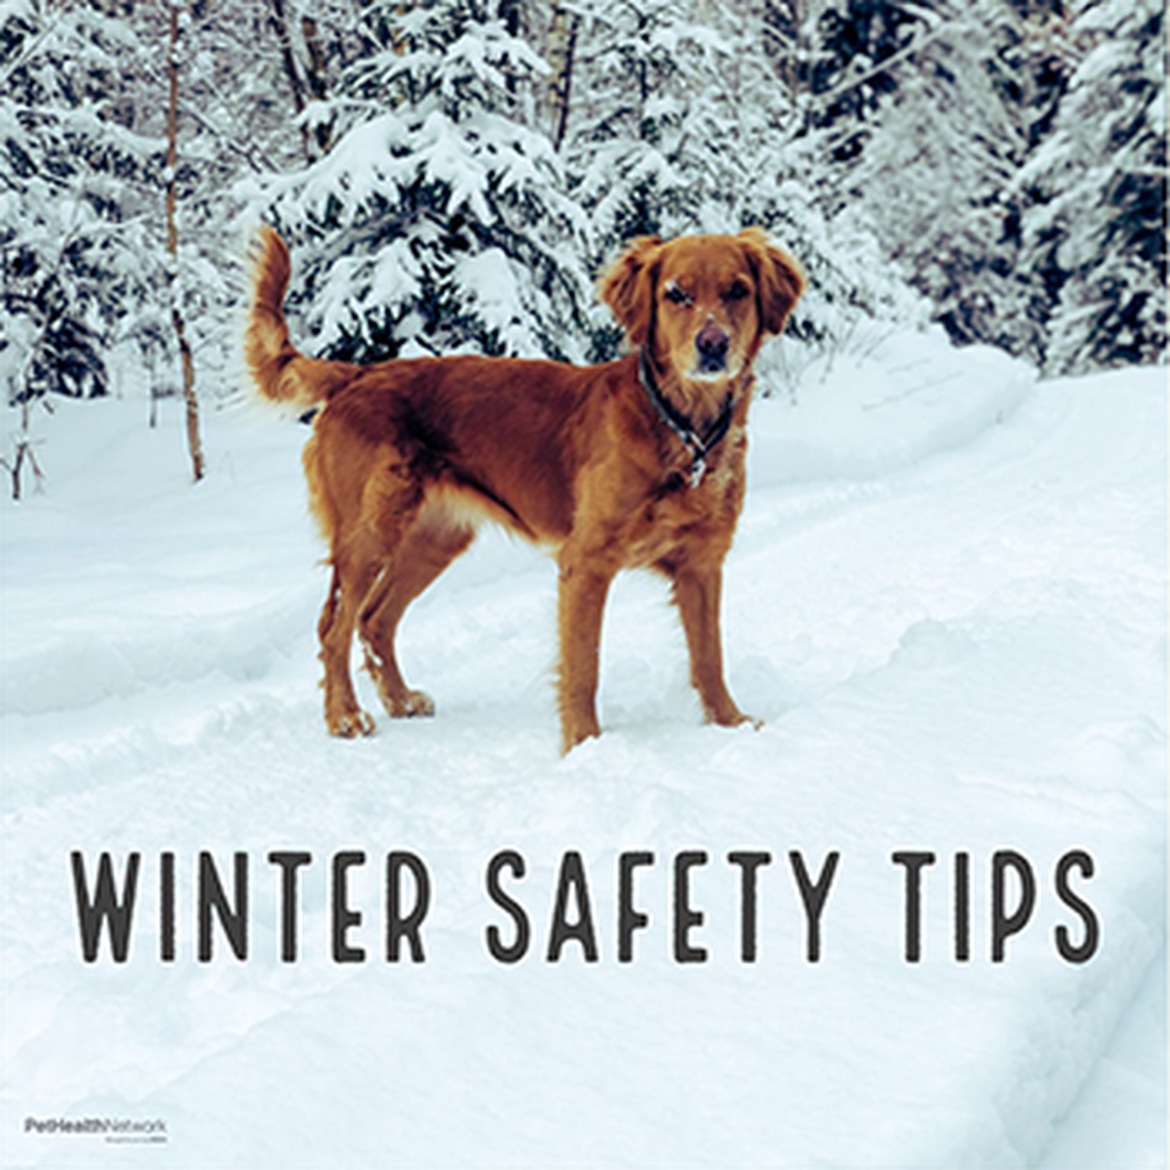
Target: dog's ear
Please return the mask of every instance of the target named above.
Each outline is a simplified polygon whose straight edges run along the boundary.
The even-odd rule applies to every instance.
[[[805,288],[805,278],[800,268],[792,258],[769,241],[766,233],[761,228],[749,228],[739,233],[738,239],[742,241],[757,279],[758,304],[762,329],[769,334],[780,334],[792,309]]]
[[[606,273],[600,283],[599,294],[602,301],[609,306],[625,330],[630,344],[636,347],[645,343],[649,334],[652,320],[658,257],[663,241],[658,237],[641,237],[631,242],[625,251]]]

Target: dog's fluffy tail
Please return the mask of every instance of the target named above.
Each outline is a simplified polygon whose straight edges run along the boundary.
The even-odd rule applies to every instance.
[[[253,254],[253,296],[244,343],[245,359],[257,389],[264,398],[305,410],[327,398],[352,376],[353,370],[344,364],[303,356],[292,346],[283,310],[283,303],[289,282],[291,266],[288,246],[274,229],[264,226],[258,235]]]

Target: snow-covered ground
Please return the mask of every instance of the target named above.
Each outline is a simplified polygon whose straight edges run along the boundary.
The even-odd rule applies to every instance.
[[[209,478],[189,486],[177,405],[150,431],[139,399],[67,404],[37,422],[47,489],[3,510],[3,1163],[202,1166],[643,1165],[1160,1167],[1165,1165],[1166,374],[1149,369],[1040,384],[1004,357],[914,334],[802,369],[796,386],[754,406],[749,502],[725,578],[726,655],[733,693],[765,726],[731,732],[700,724],[676,620],[656,579],[622,577],[606,612],[600,738],[559,759],[550,670],[554,655],[555,571],[545,556],[490,532],[409,613],[401,639],[407,676],[437,698],[435,720],[389,723],[360,743],[330,740],[320,717],[313,627],[326,584],[298,465],[306,429],[248,403],[204,412]],[[82,960],[70,857],[81,852],[91,887],[100,854],[142,856],[128,961]],[[431,885],[421,962],[386,960],[385,856],[396,850],[422,858]],[[233,854],[248,855],[247,959],[236,958],[217,924],[211,962],[196,958],[195,872],[207,851],[234,905]],[[574,939],[549,962],[549,929],[563,856],[575,850],[586,874],[597,961]],[[528,915],[531,945],[516,964],[490,956],[485,928],[513,943],[515,920],[486,890],[489,859],[510,848],[525,860],[500,883]],[[1011,849],[1000,912],[1016,910],[1025,869],[1035,880],[1035,912],[992,961],[992,858]],[[281,962],[280,872],[269,853],[308,851],[299,875],[297,960]],[[812,962],[793,852],[816,881],[830,852],[838,853]],[[742,958],[742,871],[733,851],[768,852],[756,873],[757,959]],[[935,855],[921,871],[921,956],[906,961],[906,851]],[[365,962],[334,961],[334,856],[349,852],[346,945],[364,949]],[[633,961],[618,961],[620,854],[652,853],[633,873]],[[162,958],[160,853],[175,855],[177,944],[173,962]],[[28,1119],[137,1122],[134,1133],[37,1132]],[[676,961],[676,901],[702,916],[681,937],[707,960]],[[956,906],[969,905],[969,958],[956,960]],[[1057,941],[1093,954],[1081,963],[1062,957]],[[417,891],[403,878],[404,913]]]

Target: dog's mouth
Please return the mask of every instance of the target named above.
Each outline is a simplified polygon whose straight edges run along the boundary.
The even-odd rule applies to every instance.
[[[726,355],[719,358],[705,358],[700,356],[695,362],[687,376],[692,381],[710,383],[723,382],[736,377],[740,371],[739,363],[733,363]]]
[[[724,381],[735,376],[738,371],[731,368],[725,360],[717,364],[713,362],[704,362],[700,360],[692,369],[688,375],[691,381],[710,382]]]

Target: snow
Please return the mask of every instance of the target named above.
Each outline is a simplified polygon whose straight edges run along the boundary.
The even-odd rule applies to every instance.
[[[405,672],[438,701],[436,719],[380,724],[369,741],[331,741],[321,721],[313,628],[327,582],[300,475],[304,427],[248,403],[204,411],[208,479],[189,486],[178,401],[151,431],[140,400],[61,404],[34,423],[46,489],[3,511],[3,943],[4,1165],[645,1165],[1154,1167],[1165,1165],[1166,398],[1164,370],[1138,369],[1038,384],[1004,357],[914,333],[800,367],[797,384],[753,405],[750,496],[725,581],[725,643],[731,689],[763,730],[706,728],[689,689],[682,637],[657,579],[621,577],[606,611],[600,737],[560,759],[550,676],[555,650],[555,569],[544,555],[490,532],[414,606],[401,631]],[[82,961],[70,869],[70,852],[82,852],[90,884],[102,851],[111,853],[120,883],[130,851],[143,854],[129,961]],[[199,852],[210,851],[230,899],[233,854],[249,858],[249,952],[240,961],[217,925],[211,962],[195,958],[195,878]],[[385,855],[398,849],[423,859],[432,885],[421,963],[385,961]],[[1012,849],[1035,876],[1036,909],[999,964],[990,960],[992,856]],[[566,852],[581,854],[599,959],[570,940],[556,963],[546,959],[557,878]],[[513,919],[487,896],[487,862],[506,848],[519,852],[527,871],[501,880],[530,920],[531,946],[514,965],[488,955],[485,928],[515,938]],[[108,1118],[165,1125],[166,1143],[131,1145],[26,1129],[26,1118]],[[830,852],[840,856],[820,921],[820,960],[807,960],[808,924],[789,855],[797,851],[814,881]],[[282,963],[278,849],[312,853],[299,878],[297,961]],[[1101,929],[1097,951],[1083,964],[1061,958],[1056,931],[1082,946],[1088,921],[1056,888],[1057,863],[1078,849],[1092,860],[1069,884]],[[333,857],[350,850],[366,856],[346,872],[358,964],[332,959]],[[650,918],[618,961],[618,855],[637,850],[655,857],[635,870],[632,905]],[[921,961],[905,961],[904,851],[924,851]],[[771,854],[757,872],[758,958],[742,961],[740,849]],[[684,899],[702,917],[685,938],[707,961],[675,961],[676,857],[699,850]],[[160,960],[161,852],[176,855],[177,958]],[[970,959],[954,958],[956,854],[970,859]]]

